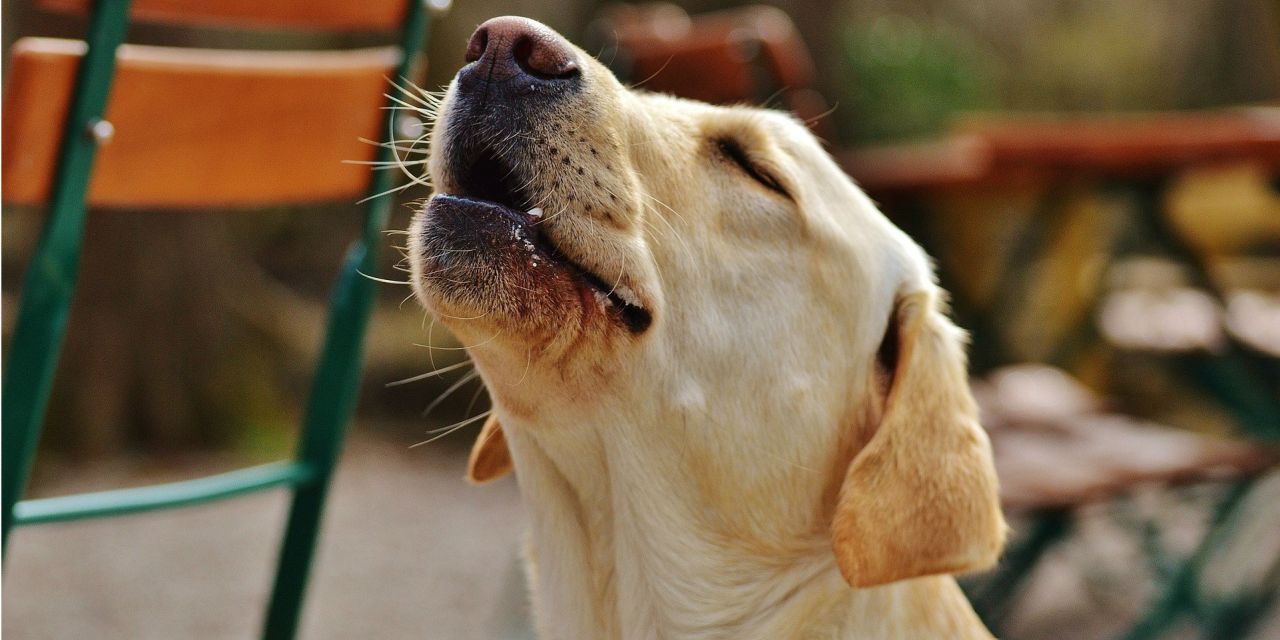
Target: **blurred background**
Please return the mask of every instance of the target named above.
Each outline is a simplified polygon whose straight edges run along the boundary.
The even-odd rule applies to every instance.
[[[579,0],[459,1],[434,21],[420,86],[440,89],[460,67],[468,35],[489,16],[519,13],[547,23],[607,63],[628,84],[714,101],[754,103],[797,112],[874,199],[935,256],[958,322],[973,332],[973,382],[995,445],[1015,540],[999,570],[964,582],[983,617],[1006,638],[1280,638],[1280,478],[1274,463],[1280,429],[1280,3],[1273,0],[843,0],[751,5],[729,2],[624,5]],[[38,497],[180,479],[291,456],[336,267],[360,220],[352,201],[230,215],[119,211],[89,216],[79,285],[28,495]],[[524,602],[514,564],[524,519],[513,479],[476,489],[462,480],[466,454],[478,423],[421,448],[428,432],[486,411],[484,389],[467,370],[393,385],[463,358],[445,329],[427,319],[405,285],[384,284],[371,330],[359,407],[335,482],[304,617],[303,637],[519,638]],[[258,629],[286,500],[270,494],[183,511],[18,530],[5,566],[3,631],[15,638],[250,638]],[[128,42],[217,48],[324,49],[384,44],[372,36],[135,26]],[[42,208],[7,203],[3,219],[3,312],[6,349],[27,263],[43,220]],[[5,51],[22,35],[83,37],[84,19],[40,10],[25,0],[2,4]],[[399,282],[400,236],[388,233],[378,277]],[[389,230],[404,229],[423,187],[399,192]]]

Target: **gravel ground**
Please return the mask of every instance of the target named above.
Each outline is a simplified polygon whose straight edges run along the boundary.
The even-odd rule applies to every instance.
[[[335,480],[304,616],[303,639],[406,638],[478,639],[500,637],[498,611],[516,609],[520,597],[502,593],[511,576],[524,518],[515,483],[509,479],[478,489],[462,481],[466,455],[455,444],[408,449],[406,441],[358,432],[352,437]],[[14,534],[4,577],[3,635],[12,639],[98,639],[253,638],[258,634],[286,506],[286,494],[274,492],[187,510],[23,529]],[[86,468],[45,483],[40,493],[49,494],[190,477],[217,470],[217,460],[199,459],[184,468],[146,474],[103,467]]]

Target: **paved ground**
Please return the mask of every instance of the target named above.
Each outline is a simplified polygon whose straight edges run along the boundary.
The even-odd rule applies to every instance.
[[[455,449],[431,446],[408,450],[406,441],[358,433],[350,443],[336,480],[304,622],[303,637],[310,639],[393,638],[481,639],[498,637],[496,610],[511,569],[524,519],[514,482],[510,479],[478,489],[463,482],[464,456]],[[18,531],[13,538],[4,578],[3,634],[6,639],[100,639],[251,638],[258,630],[284,511],[285,494],[277,492],[185,511],[150,514],[117,520],[55,525]],[[138,480],[135,472],[93,467],[45,485],[46,492],[53,493]],[[201,460],[188,469],[166,469],[170,479],[212,471],[213,461]]]

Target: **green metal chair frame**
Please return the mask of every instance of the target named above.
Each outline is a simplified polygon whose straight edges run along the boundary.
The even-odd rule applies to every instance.
[[[94,135],[103,117],[115,69],[117,47],[125,40],[130,0],[97,0],[91,9],[87,37],[88,49],[79,66],[70,110],[64,128],[46,222],[26,274],[22,301],[12,339],[3,384],[3,549],[14,527],[113,516],[196,505],[283,486],[294,492],[263,630],[264,638],[281,639],[295,637],[329,485],[357,399],[365,334],[375,297],[376,283],[360,274],[375,272],[378,243],[388,217],[391,199],[374,197],[366,209],[361,235],[348,250],[330,301],[330,312],[322,351],[307,402],[300,441],[294,459],[183,482],[35,500],[22,500],[47,406],[76,281],[86,215],[86,197],[99,140]],[[396,76],[409,77],[414,60],[425,45],[430,13],[424,0],[409,0],[399,40],[402,56]],[[392,186],[393,172],[374,172],[368,194],[382,194]],[[393,151],[386,143],[379,149],[377,161],[391,161]],[[391,132],[396,111],[388,108],[385,131]]]

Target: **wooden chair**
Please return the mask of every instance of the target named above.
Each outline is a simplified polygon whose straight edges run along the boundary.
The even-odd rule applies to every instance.
[[[21,501],[42,424],[74,288],[87,208],[239,209],[259,205],[357,199],[389,190],[395,174],[342,163],[348,160],[392,161],[392,132],[400,119],[392,99],[385,98],[389,79],[410,78],[425,41],[430,14],[423,0],[286,0],[263,2],[256,0],[38,0],[41,8],[89,16],[86,42],[27,37],[14,45],[4,98],[3,202],[48,204],[44,228],[28,267],[3,379],[3,539],[6,546],[13,527],[185,507],[283,486],[293,494],[262,634],[269,639],[295,636],[329,482],[357,399],[364,336],[375,294],[374,283],[359,273],[372,273],[391,199],[375,199],[366,207],[362,230],[348,252],[331,299],[328,326],[306,410],[300,443],[294,459],[173,484],[35,500]],[[198,50],[122,44],[130,15],[137,20],[182,26],[220,26],[398,34],[397,45],[372,49],[314,52]],[[361,143],[360,138],[385,141],[379,148]]]

